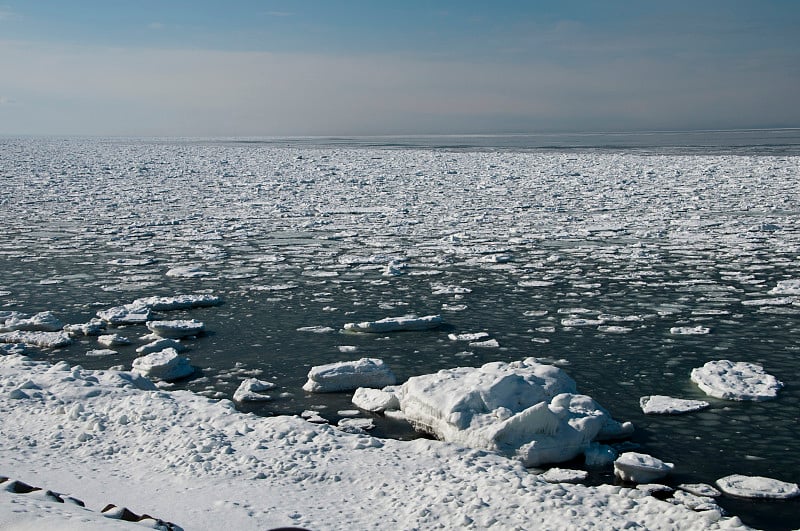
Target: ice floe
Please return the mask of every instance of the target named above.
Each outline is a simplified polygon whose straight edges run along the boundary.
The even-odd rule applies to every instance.
[[[151,378],[167,381],[179,380],[192,374],[194,370],[187,358],[180,356],[176,350],[172,348],[168,348],[160,351],[151,353],[133,360],[132,365],[132,372]]]
[[[670,328],[670,333],[674,335],[705,335],[710,333],[711,329],[700,325],[691,327],[690,326],[678,327],[674,327]]]
[[[65,332],[22,331],[18,330],[10,332],[0,333],[0,343],[21,343],[46,348],[59,348],[67,346],[71,344],[73,339]]]
[[[682,399],[660,395],[645,396],[640,398],[640,407],[645,414],[678,414],[701,410],[707,408],[710,404],[704,401]]]
[[[308,380],[303,387],[304,391],[319,393],[355,390],[360,387],[382,388],[396,383],[396,379],[392,371],[382,360],[374,358],[362,358],[356,361],[345,361],[324,365],[312,367],[308,374]]]
[[[402,331],[410,331],[427,330],[436,328],[443,324],[443,318],[439,315],[430,315],[421,317],[412,316],[396,317],[389,317],[374,321],[367,321],[355,323],[346,323],[344,326],[344,331],[364,333],[384,333]]]
[[[249,378],[244,380],[243,380],[233,395],[233,401],[238,402],[269,401],[273,398],[269,395],[263,394],[264,391],[267,391],[276,387],[274,383],[261,380],[254,378]]]
[[[136,348],[136,352],[142,354],[148,354],[171,348],[179,352],[183,352],[189,349],[178,340],[169,338],[160,338],[143,345]]]
[[[768,499],[788,499],[800,496],[800,487],[795,483],[786,482],[771,478],[759,476],[749,476],[736,474],[721,478],[716,481],[717,486],[725,493],[732,496],[745,498]]]
[[[112,346],[127,345],[131,344],[131,340],[125,337],[118,334],[107,334],[105,335],[101,335],[97,337],[98,343],[108,346]]]
[[[791,279],[785,280],[778,281],[775,287],[771,289],[768,293],[774,295],[796,295],[800,296],[800,279]]]
[[[402,411],[407,419],[417,430],[431,434],[442,440],[493,451],[520,459],[527,467],[566,461],[581,454],[594,440],[628,435],[634,430],[630,423],[620,423],[590,397],[576,394],[575,382],[559,368],[538,363],[534,358],[510,363],[492,362],[478,368],[462,367],[410,378],[397,391]]]
[[[753,363],[743,362],[734,362],[727,360],[719,360],[706,362],[702,367],[694,368],[691,372],[691,380],[697,384],[700,389],[710,396],[723,399],[736,400],[752,400],[757,401],[775,399],[783,384],[772,375],[765,372],[762,366]]]
[[[30,317],[18,314],[12,315],[0,324],[0,333],[15,331],[32,331],[55,332],[61,330],[64,325],[51,311],[44,311],[36,314]]]
[[[167,339],[178,339],[197,335],[205,330],[205,326],[203,322],[193,319],[189,320],[176,320],[146,321],[146,327],[158,336]]]
[[[674,464],[664,462],[652,456],[646,454],[635,452],[625,452],[618,457],[614,462],[614,469],[615,475],[624,481],[636,483],[649,483],[665,476],[671,472],[674,468]]]
[[[588,477],[588,472],[583,470],[567,469],[554,467],[541,474],[539,477],[544,480],[550,483],[579,483]]]

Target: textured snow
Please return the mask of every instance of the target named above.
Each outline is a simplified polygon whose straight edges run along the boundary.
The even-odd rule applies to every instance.
[[[640,406],[645,414],[677,414],[700,410],[709,407],[709,403],[704,401],[682,399],[660,395],[654,395],[650,396],[645,396],[640,398]]]
[[[304,391],[321,393],[354,390],[360,387],[368,387],[379,388],[396,384],[396,379],[390,368],[381,359],[369,358],[362,358],[356,361],[345,361],[319,366],[312,367],[308,374],[308,380],[303,387]]]
[[[765,477],[756,476],[736,475],[725,476],[716,482],[720,489],[725,493],[734,496],[746,498],[775,499],[789,499],[800,495],[800,487],[795,483],[791,483]]]
[[[706,362],[702,367],[693,369],[691,373],[691,380],[697,384],[700,389],[710,396],[723,399],[736,400],[768,400],[776,398],[778,392],[783,386],[782,382],[764,371],[763,367],[757,364],[745,362],[734,362],[727,360]]]
[[[633,428],[629,423],[621,424],[590,397],[576,394],[575,382],[559,368],[529,359],[511,363],[495,362],[486,364],[478,368],[462,367],[409,378],[397,391],[402,411],[408,421],[419,431],[431,434],[442,440],[497,452],[520,460],[527,466],[567,461],[581,454],[595,439],[624,436],[631,433]]]
[[[0,357],[0,407],[5,421],[0,426],[0,473],[83,500],[85,508],[0,489],[0,528],[131,529],[131,525],[104,517],[100,511],[109,503],[171,522],[185,529],[265,529],[288,526],[322,530],[348,528],[471,528],[532,529],[578,528],[717,529],[744,528],[738,519],[721,517],[719,513],[699,514],[683,506],[661,501],[639,490],[609,485],[597,487],[547,483],[512,460],[450,444],[421,439],[409,442],[377,439],[364,434],[351,434],[295,417],[257,417],[236,412],[229,401],[213,401],[184,391],[164,392],[128,372],[86,371],[62,363],[51,365],[19,356]],[[26,398],[12,399],[7,394],[24,382],[31,382]]]

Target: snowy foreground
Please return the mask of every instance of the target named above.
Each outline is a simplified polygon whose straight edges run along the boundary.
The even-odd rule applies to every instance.
[[[237,412],[231,402],[210,400],[185,391],[166,392],[156,389],[147,379],[128,372],[90,371],[61,362],[53,365],[17,355],[0,356],[0,438],[0,474],[45,490],[24,494],[9,491],[10,480],[0,484],[0,529],[129,529],[156,522],[150,518],[137,524],[109,519],[99,512],[109,504],[175,524],[184,529],[265,529],[282,526],[298,526],[313,529],[503,528],[508,529],[617,529],[641,526],[648,529],[711,529],[743,527],[739,519],[722,517],[716,509],[695,512],[683,504],[657,500],[644,489],[548,483],[513,460],[456,445],[423,439],[406,442],[345,433],[327,425],[314,425],[294,416],[264,418]],[[87,507],[57,502],[46,490],[82,500]]]

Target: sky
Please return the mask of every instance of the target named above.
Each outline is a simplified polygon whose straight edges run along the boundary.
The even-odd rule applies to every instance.
[[[247,136],[475,134],[764,128],[800,126],[800,0],[652,0],[408,1],[133,0],[0,0],[0,135]]]

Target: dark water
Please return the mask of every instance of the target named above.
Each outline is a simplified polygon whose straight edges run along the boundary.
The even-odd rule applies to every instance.
[[[559,362],[577,382],[579,391],[594,397],[619,419],[634,421],[639,449],[677,465],[669,484],[707,482],[736,472],[796,482],[800,479],[800,390],[796,384],[800,361],[800,305],[743,305],[744,300],[774,298],[767,293],[782,279],[800,278],[799,169],[795,137],[781,131],[780,142],[729,146],[724,153],[650,145],[638,136],[642,151],[577,149],[531,152],[498,141],[500,150],[468,149],[472,138],[452,143],[460,148],[410,149],[400,142],[378,150],[359,140],[315,146],[296,141],[245,142],[48,139],[0,141],[0,221],[0,310],[52,311],[66,323],[86,322],[96,311],[147,296],[209,291],[224,298],[223,306],[162,314],[166,318],[192,317],[204,321],[209,333],[189,343],[196,376],[175,386],[217,397],[229,397],[243,377],[253,375],[278,383],[274,401],[241,408],[264,415],[295,414],[313,408],[332,423],[353,408],[349,394],[309,395],[300,389],[310,366],[362,357],[381,357],[401,380],[445,368],[535,356]],[[714,359],[756,362],[786,384],[774,402],[744,403],[707,398],[689,379],[690,370]],[[110,357],[86,357],[87,350],[101,348],[92,337],[57,351],[33,351],[33,358],[70,361],[88,368],[129,367],[146,329],[134,326],[114,330],[136,342]],[[799,527],[800,502],[750,502],[722,496],[718,503],[748,523],[766,530]],[[442,313],[447,325],[439,330],[366,337],[340,333],[343,323],[410,314]],[[710,401],[709,410],[680,416],[644,416],[638,398],[652,393]],[[630,331],[609,334],[595,327],[565,327],[562,318],[599,316]],[[500,348],[474,348],[447,338],[448,332],[488,332]],[[378,436],[413,437],[406,425],[376,418]],[[200,278],[168,278],[165,271],[180,265],[195,265],[210,274]],[[710,335],[671,335],[672,326],[710,326]],[[385,265],[394,258],[409,265],[402,276],[383,276]],[[468,294],[438,293],[442,286],[468,288]],[[115,265],[114,259],[146,259],[143,265]],[[319,334],[297,328],[324,325],[335,330]],[[613,481],[609,474],[596,474],[592,481]],[[779,143],[783,154],[764,156]]]

